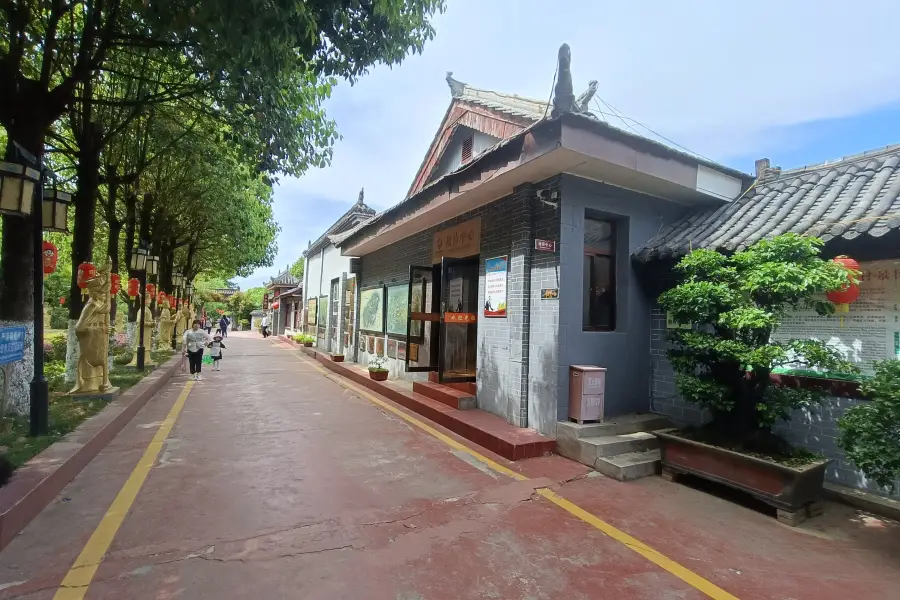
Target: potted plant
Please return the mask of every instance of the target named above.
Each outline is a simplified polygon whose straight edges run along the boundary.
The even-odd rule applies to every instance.
[[[861,392],[868,400],[850,408],[838,422],[840,433],[838,441],[850,460],[860,468],[864,473],[887,491],[895,493],[900,483],[900,391],[900,360],[885,360],[874,363],[874,377],[863,381],[860,387]]]
[[[772,370],[789,364],[809,369],[850,373],[859,371],[835,350],[820,341],[810,339],[779,341],[771,338],[789,309],[811,308],[821,315],[833,314],[835,308],[822,297],[824,293],[854,285],[856,274],[837,262],[820,259],[821,239],[788,234],[762,241],[729,256],[703,248],[686,255],[675,268],[683,282],[660,296],[660,303],[678,323],[692,323],[689,328],[670,330],[667,356],[675,371],[678,390],[683,398],[707,410],[711,419],[703,427],[655,432],[660,441],[663,476],[670,479],[681,473],[689,473],[749,492],[778,509],[779,520],[796,525],[818,506],[827,460],[792,446],[772,432],[772,426],[781,419],[789,419],[792,410],[812,405],[826,395],[823,389],[778,387],[771,378]]]
[[[387,358],[382,355],[376,356],[369,359],[368,370],[370,378],[376,381],[383,381],[387,380],[389,372],[385,366],[387,363]]]
[[[343,362],[344,360],[344,355],[339,353],[335,353],[331,355],[331,357],[333,362]]]

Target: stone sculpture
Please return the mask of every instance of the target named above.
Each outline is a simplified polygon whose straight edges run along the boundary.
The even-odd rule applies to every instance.
[[[69,394],[80,395],[109,394],[116,390],[110,384],[108,363],[110,324],[110,290],[109,285],[110,263],[98,269],[93,277],[86,282],[88,299],[74,328],[79,348],[79,357],[76,370],[76,384]]]
[[[152,347],[152,337],[155,324],[152,313],[152,299],[146,294],[145,303],[143,313],[144,316],[142,325],[143,329],[143,344],[145,349],[144,360],[144,365],[150,365],[154,364],[150,355],[150,350]],[[137,349],[140,344],[140,333],[136,331],[134,344],[135,350],[134,357],[130,365],[137,366]],[[139,310],[138,316],[141,315]]]
[[[172,317],[169,308],[164,304],[161,309],[159,319],[159,334],[157,344],[157,349],[166,349],[171,347],[171,342],[175,321]]]
[[[571,69],[571,52],[568,44],[562,44],[558,53],[558,68],[557,81],[554,89],[553,106],[551,116],[555,118],[566,112],[575,112],[575,104],[576,98],[573,91],[573,85]]]

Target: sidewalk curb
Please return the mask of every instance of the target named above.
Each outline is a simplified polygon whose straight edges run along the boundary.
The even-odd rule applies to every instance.
[[[828,482],[824,484],[823,494],[826,498],[838,502],[900,522],[900,502],[861,490],[833,483]]]
[[[91,461],[132,419],[143,406],[169,381],[179,368],[180,356],[174,356],[133,387],[125,391],[100,412],[85,421],[74,430],[31,459],[14,473],[12,480],[0,490],[0,550],[4,549]]]

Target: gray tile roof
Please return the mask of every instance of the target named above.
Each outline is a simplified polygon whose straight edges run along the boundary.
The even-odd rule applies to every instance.
[[[744,249],[761,239],[789,232],[817,236],[826,241],[839,237],[850,240],[864,234],[879,237],[894,229],[900,228],[900,144],[824,163],[782,172],[775,177],[757,182],[738,200],[716,208],[692,213],[665,229],[633,254],[641,261],[682,256],[692,249],[705,248],[733,251]]]
[[[284,285],[296,286],[300,284],[300,280],[290,273],[288,268],[271,279],[267,287],[269,286]]]

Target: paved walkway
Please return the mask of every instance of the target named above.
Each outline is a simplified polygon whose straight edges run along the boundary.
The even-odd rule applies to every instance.
[[[900,526],[831,504],[826,515],[794,530],[777,523],[772,517],[688,487],[652,478],[626,484],[588,475],[586,468],[556,456],[510,464],[437,428],[423,429],[412,416],[323,372],[317,363],[278,343],[232,333],[221,372],[207,374],[203,382],[188,384],[184,375],[177,376],[0,556],[0,598],[57,599],[351,599],[376,600],[716,598],[822,600],[856,598],[875,600],[900,597]],[[80,554],[83,567],[69,571]]]

